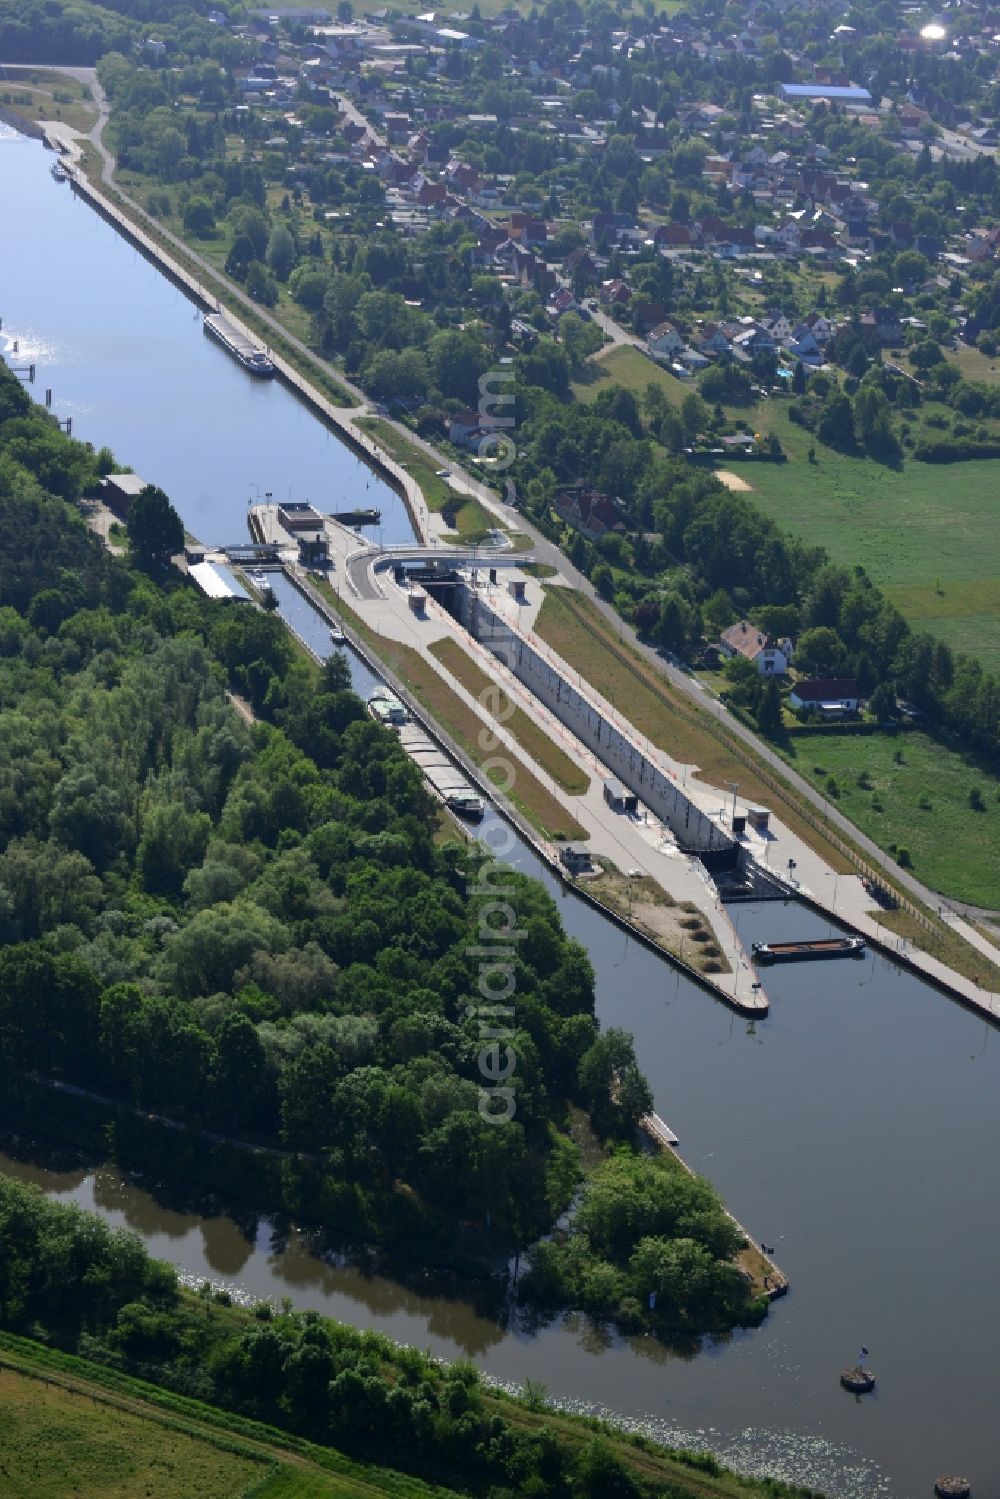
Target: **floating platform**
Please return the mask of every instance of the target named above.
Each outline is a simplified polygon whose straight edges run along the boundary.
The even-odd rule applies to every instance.
[[[851,937],[792,942],[752,943],[752,958],[759,963],[765,963],[846,957],[862,957],[866,950],[865,940],[860,937]]]
[[[381,522],[382,514],[381,510],[371,507],[336,511],[331,513],[331,518],[347,526],[375,526]]]
[[[275,366],[264,350],[249,339],[241,332],[221,313],[205,314],[203,325],[205,333],[217,341],[253,375],[266,378],[272,377],[275,373]]]
[[[875,1377],[872,1371],[860,1365],[843,1370],[839,1379],[843,1388],[854,1394],[871,1393],[875,1388]]]

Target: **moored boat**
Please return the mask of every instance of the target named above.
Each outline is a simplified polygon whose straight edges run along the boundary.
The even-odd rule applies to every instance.
[[[260,377],[272,377],[275,373],[275,366],[264,350],[249,340],[221,313],[205,314],[203,324],[205,333],[214,338],[253,375]]]
[[[50,170],[53,179],[59,182],[67,181],[69,177],[69,173],[61,160],[57,158],[53,163]]]
[[[483,817],[485,810],[485,803],[482,797],[472,789],[468,788],[455,791],[448,794],[445,799],[447,807],[458,815],[469,819],[478,821]]]
[[[375,721],[387,727],[395,727],[408,722],[408,717],[405,707],[398,697],[387,688],[381,686],[367,700],[368,711]]]
[[[346,644],[346,638],[343,630],[339,624],[331,624],[329,632],[331,641],[334,645],[341,646]]]
[[[844,957],[862,957],[867,949],[863,937],[843,937],[800,942],[752,943],[752,956],[756,962],[762,963]]]

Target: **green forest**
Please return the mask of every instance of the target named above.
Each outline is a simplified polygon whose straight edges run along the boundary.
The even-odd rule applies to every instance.
[[[567,1207],[580,1175],[580,1153],[566,1126],[569,1106],[586,1110],[601,1139],[628,1143],[652,1099],[627,1035],[595,1024],[593,974],[584,950],[564,934],[553,902],[540,884],[488,862],[481,848],[439,838],[436,811],[396,737],[367,718],[340,658],[319,669],[300,653],[274,613],[207,602],[159,557],[180,534],[165,496],[148,489],[130,515],[131,562],[106,554],[71,502],[110,460],[67,439],[8,372],[0,372],[0,519],[7,540],[0,563],[0,1056],[5,1118],[109,1149],[125,1163],[196,1181],[264,1208],[291,1210],[346,1246],[372,1245],[399,1259],[473,1264],[537,1239]],[[759,1312],[744,1281],[721,1268],[708,1293],[665,1295],[651,1323],[664,1330],[728,1325]],[[479,995],[482,954],[506,932],[511,912],[517,923],[502,1022]],[[710,1190],[709,1228],[662,1213],[650,1235],[694,1239],[713,1265],[736,1247],[714,1231],[722,1211]],[[482,1079],[512,1069],[509,1107],[500,1119]],[[634,1282],[592,1309],[635,1321]],[[571,1278],[556,1296],[549,1276],[547,1302],[580,1302]],[[226,697],[236,691],[258,720],[245,724]]]

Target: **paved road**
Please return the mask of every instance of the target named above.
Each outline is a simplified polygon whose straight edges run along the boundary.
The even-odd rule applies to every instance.
[[[518,512],[515,524],[534,541],[534,559],[558,569],[579,592],[592,600],[611,625],[679,690],[703,708],[725,719],[728,732],[744,743],[761,763],[769,766],[791,785],[807,803],[823,813],[833,826],[850,838],[876,868],[886,865],[887,855],[767,745],[700,688],[692,677],[663,660],[657,651],[639,639],[611,606],[598,598],[592,586],[559,549]],[[495,493],[400,423],[390,423],[408,441],[422,449],[438,466],[451,468],[453,487],[476,498],[508,526],[515,518],[510,508],[499,501]],[[998,913],[942,897],[904,870],[894,865],[891,878],[934,911],[942,907],[976,918],[997,919]],[[100,113],[90,136],[102,157],[102,180],[108,181],[115,162],[100,142],[106,111],[106,101],[93,69],[55,67],[51,64],[36,65],[86,80],[94,90]],[[313,351],[231,281],[226,281],[227,297],[250,310],[297,350],[311,365],[319,364]],[[191,247],[154,220],[135,201],[122,194],[140,220],[146,221],[214,281],[217,270]],[[358,409],[348,419],[369,409],[365,394],[337,372],[337,379],[358,402]]]

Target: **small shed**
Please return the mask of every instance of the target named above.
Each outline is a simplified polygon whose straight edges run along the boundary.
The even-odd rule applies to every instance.
[[[129,472],[108,475],[101,480],[101,495],[108,507],[123,517],[127,517],[133,502],[144,489],[148,487],[148,483],[137,474]]]
[[[638,798],[636,794],[630,791],[615,778],[606,778],[603,784],[603,792],[605,801],[613,810],[620,812],[635,813],[638,808]]]
[[[329,565],[329,550],[327,541],[323,533],[317,533],[310,535],[300,534],[296,536],[300,563],[307,568],[323,568]]]
[[[524,579],[520,578],[513,578],[508,581],[508,589],[511,596],[519,603],[525,602],[525,592],[526,584]]]
[[[408,605],[411,612],[415,615],[422,616],[425,611],[427,599],[427,594],[422,588],[411,588],[408,594]]]
[[[769,810],[748,808],[746,814],[746,818],[751,828],[759,834],[767,833],[769,826]]]
[[[567,843],[561,847],[559,857],[562,864],[569,873],[577,873],[591,870],[591,860],[588,850],[584,847],[578,844]]]

